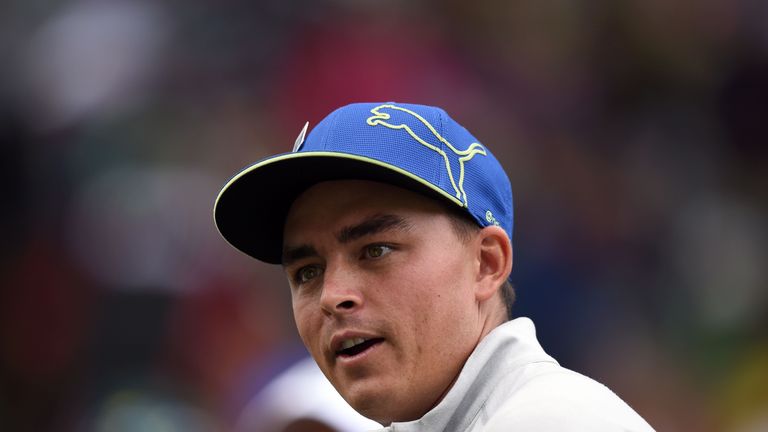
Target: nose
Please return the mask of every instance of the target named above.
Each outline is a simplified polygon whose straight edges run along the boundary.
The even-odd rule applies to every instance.
[[[323,280],[323,286],[320,301],[321,307],[324,313],[329,316],[337,316],[351,313],[358,309],[363,303],[363,294],[360,288],[361,284],[360,279],[354,272],[348,269],[328,269],[327,267]]]

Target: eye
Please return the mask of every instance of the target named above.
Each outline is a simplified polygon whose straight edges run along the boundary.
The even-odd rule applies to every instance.
[[[313,265],[300,268],[296,273],[294,279],[297,284],[301,284],[306,283],[316,278],[321,275],[322,271],[320,267]]]
[[[376,259],[388,254],[393,250],[390,246],[379,244],[372,244],[374,245],[369,245],[365,247],[364,252],[364,257],[371,259]]]

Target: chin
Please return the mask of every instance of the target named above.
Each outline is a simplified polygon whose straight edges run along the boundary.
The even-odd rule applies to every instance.
[[[389,407],[393,405],[393,401],[387,400],[386,396],[388,392],[384,391],[382,387],[378,387],[374,389],[364,388],[358,385],[353,388],[348,388],[344,391],[340,392],[349,405],[356,411],[365,417],[375,421],[383,425],[387,425],[393,422],[394,413],[387,411],[384,407]]]
[[[376,395],[369,392],[351,391],[341,392],[344,398],[356,411],[369,418],[373,418],[374,415],[378,414],[377,409],[381,409],[382,403],[381,398]]]
[[[402,400],[398,401],[398,398],[393,398],[393,393],[385,392],[379,392],[378,396],[369,394],[365,395],[357,395],[357,398],[350,397],[345,395],[344,398],[359,414],[382,425],[387,426],[394,422],[402,422],[416,420],[422,415],[414,411],[402,410],[396,411],[391,409],[398,407],[398,404],[403,404]],[[405,407],[409,409],[414,407]]]
[[[352,408],[365,417],[384,425],[388,425],[394,422],[410,421],[419,418],[423,413],[424,404],[418,389],[410,388],[409,383],[398,376],[384,372],[363,374],[354,377],[348,376],[338,376],[339,380],[332,381],[337,390]]]

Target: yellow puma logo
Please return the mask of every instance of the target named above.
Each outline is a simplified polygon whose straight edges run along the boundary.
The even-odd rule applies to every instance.
[[[371,126],[381,125],[393,129],[403,129],[418,142],[428,148],[440,154],[444,159],[447,172],[455,193],[455,197],[466,207],[468,203],[466,194],[463,188],[464,174],[464,164],[478,154],[486,156],[486,149],[479,143],[473,143],[465,150],[459,150],[438,133],[436,129],[425,119],[415,112],[408,109],[390,104],[384,104],[371,109],[372,116],[365,121]],[[390,122],[392,115],[399,111],[406,114],[406,117],[413,117],[421,123],[458,158],[456,162],[452,161],[448,154],[439,147],[429,143],[428,141],[416,134],[412,128],[402,121],[396,121]],[[458,183],[455,178],[454,171],[458,167]],[[381,111],[385,109],[396,111],[391,114]]]

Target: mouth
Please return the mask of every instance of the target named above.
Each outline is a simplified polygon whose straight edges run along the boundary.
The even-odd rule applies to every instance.
[[[362,355],[384,341],[384,338],[370,338],[370,339],[358,337],[358,338],[345,339],[341,344],[338,350],[336,350],[335,354],[337,358],[350,359]]]

